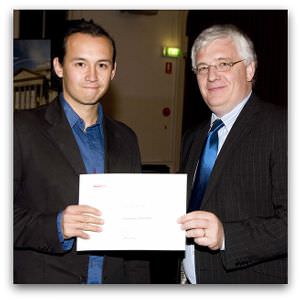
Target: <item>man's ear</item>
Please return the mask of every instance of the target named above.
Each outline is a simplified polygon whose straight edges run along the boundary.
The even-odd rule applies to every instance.
[[[246,69],[247,81],[250,82],[252,81],[255,74],[255,64],[256,63],[252,62],[251,63],[247,65]]]
[[[59,78],[62,78],[63,76],[63,68],[59,61],[58,57],[55,57],[53,60],[53,64],[54,70],[56,74]]]
[[[114,66],[114,67],[111,73],[111,79],[112,81],[116,73],[117,64],[115,61]]]

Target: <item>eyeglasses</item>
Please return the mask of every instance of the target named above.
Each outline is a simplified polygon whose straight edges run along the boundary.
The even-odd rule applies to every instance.
[[[196,68],[194,68],[192,69],[195,74],[198,75],[207,75],[210,67],[214,67],[218,72],[225,72],[231,70],[232,67],[236,64],[241,62],[245,60],[246,59],[244,59],[234,62],[219,62],[218,64],[214,65],[201,65]]]

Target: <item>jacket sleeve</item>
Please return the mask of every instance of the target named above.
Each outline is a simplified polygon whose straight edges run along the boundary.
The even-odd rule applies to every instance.
[[[26,180],[26,171],[24,167],[24,152],[21,143],[20,135],[24,135],[24,131],[19,132],[20,128],[24,127],[18,117],[15,117],[14,136],[14,206],[13,204],[14,212],[13,220],[14,234],[14,248],[32,249],[43,252],[58,253],[64,252],[58,239],[57,226],[57,212],[45,213],[41,210],[30,208],[31,199],[26,196],[26,190],[33,188]]]
[[[246,267],[257,263],[287,256],[287,136],[286,119],[280,119],[274,126],[269,136],[265,137],[265,141],[270,143],[271,147],[269,158],[269,179],[271,192],[270,194],[270,207],[272,207],[273,214],[271,214],[267,217],[258,215],[254,217],[244,218],[238,221],[224,223],[225,239],[225,251],[222,251],[222,256],[224,267],[228,270]],[[257,184],[263,184],[263,181],[257,181]],[[269,201],[268,199],[261,199],[261,201]]]

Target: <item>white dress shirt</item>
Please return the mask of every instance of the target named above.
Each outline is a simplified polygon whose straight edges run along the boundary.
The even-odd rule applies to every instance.
[[[218,146],[218,150],[217,155],[218,155],[231,129],[238,116],[243,108],[247,102],[252,92],[231,111],[222,117],[221,119],[225,125],[219,129],[218,134],[219,141]],[[194,253],[194,244],[190,245],[186,245],[185,257],[183,260],[183,266],[185,274],[188,279],[192,284],[196,284],[195,260]],[[213,123],[218,117],[212,112],[211,119],[211,127]],[[223,242],[221,250],[225,250],[225,236]],[[197,167],[194,174],[194,180],[196,175]]]

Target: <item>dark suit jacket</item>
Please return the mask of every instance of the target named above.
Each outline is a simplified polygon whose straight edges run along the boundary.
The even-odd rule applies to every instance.
[[[66,206],[78,203],[79,174],[86,172],[77,144],[63,110],[57,100],[48,106],[29,111],[17,112],[14,117],[14,283],[85,283],[87,278],[88,258],[88,253],[77,253],[75,244],[72,250],[66,253],[62,249],[58,240],[56,219],[58,212],[63,210]],[[129,173],[140,172],[140,155],[136,137],[132,130],[125,125],[104,116],[103,122],[105,138],[105,172],[114,173]],[[103,283],[148,283],[150,279],[148,259],[143,254],[131,252],[114,253],[98,253],[105,256],[103,274]]]
[[[195,257],[197,282],[202,283],[287,283],[287,127],[286,114],[271,104],[262,103],[253,94],[235,122],[218,156],[203,198],[201,209],[216,214],[223,224],[225,233],[225,251],[211,251],[206,247],[195,246]],[[209,126],[209,122],[207,122],[185,137],[182,158],[182,171],[188,174],[188,200],[191,192],[193,176]]]

